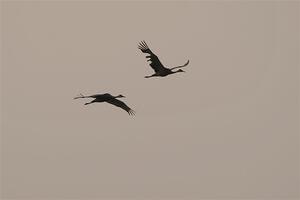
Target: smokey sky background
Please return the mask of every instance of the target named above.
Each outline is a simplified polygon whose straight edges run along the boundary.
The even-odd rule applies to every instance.
[[[57,199],[148,198],[154,199],[167,198],[189,199],[216,198],[239,198],[286,199],[299,198],[299,12],[299,2],[220,2],[112,2],[94,1],[89,2],[71,1],[35,2],[1,1],[1,198]],[[143,79],[153,73],[136,44],[141,40],[145,40],[164,65],[170,67],[183,64],[189,59],[191,63],[185,69],[188,73],[180,73],[164,78]],[[78,93],[91,94],[106,92],[116,95],[122,94],[128,98],[122,99],[136,111],[136,117],[131,117],[125,112],[108,104],[95,104],[84,106],[85,100],[72,100]]]

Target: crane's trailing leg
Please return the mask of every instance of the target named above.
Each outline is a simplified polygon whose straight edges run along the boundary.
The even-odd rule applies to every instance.
[[[73,99],[84,98],[88,98],[88,97],[83,95],[80,93],[81,94]]]
[[[145,76],[145,78],[150,78],[156,76],[156,74],[152,74],[154,75]]]
[[[80,93],[81,94],[73,99],[84,98],[90,98],[90,96],[84,96],[84,95]],[[84,104],[85,105],[87,105],[95,102],[95,100],[92,101]]]

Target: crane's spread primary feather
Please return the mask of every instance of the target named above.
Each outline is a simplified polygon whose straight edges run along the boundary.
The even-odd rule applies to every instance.
[[[146,61],[150,61],[150,64],[149,64],[153,69],[156,72],[158,72],[166,69],[160,61],[158,57],[153,53],[145,42],[146,41],[141,41],[143,42],[140,42],[138,47],[143,53],[147,53],[151,55],[145,57],[150,59]]]
[[[134,115],[135,113],[134,111],[123,102],[115,98],[107,101],[106,102],[121,108],[126,111],[127,111],[129,115]]]

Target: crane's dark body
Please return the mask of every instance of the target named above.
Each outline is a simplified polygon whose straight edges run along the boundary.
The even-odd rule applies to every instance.
[[[117,98],[121,98],[124,97],[123,95],[113,96],[111,94],[107,93],[104,94],[98,94],[87,96],[82,95],[82,94],[79,96],[74,98],[74,99],[83,98],[93,98],[95,99],[90,102],[83,104],[86,105],[94,103],[97,103],[106,102],[110,104],[114,105],[121,108],[126,111],[129,115],[133,115],[135,112],[123,102],[117,99]]]
[[[151,68],[155,71],[155,73],[149,76],[145,76],[145,78],[156,77],[154,76],[163,77],[168,76],[168,75],[180,72],[185,72],[181,69],[177,70],[178,71],[173,71],[173,69],[180,68],[187,66],[189,63],[189,61],[187,61],[184,65],[171,68],[167,68],[163,66],[158,57],[152,52],[148,46],[145,41],[143,41],[139,43],[138,48],[144,53],[150,54],[146,56],[146,57],[150,63]]]
[[[96,98],[89,103],[84,104],[86,105],[91,103],[100,102],[98,103],[102,102],[105,102],[110,100],[113,99],[118,98],[107,93],[103,94],[98,94],[89,96],[85,96],[85,98]]]

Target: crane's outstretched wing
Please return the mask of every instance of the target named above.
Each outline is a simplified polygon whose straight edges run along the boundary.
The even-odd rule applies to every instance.
[[[134,111],[123,102],[115,98],[107,101],[106,102],[121,108],[126,111],[127,111],[129,115],[134,115],[135,113]]]
[[[147,53],[151,55],[150,56],[146,56],[146,58],[150,58],[150,59],[146,61],[150,61],[150,64],[149,64],[153,69],[155,72],[159,72],[160,71],[166,69],[162,64],[157,56],[150,50],[145,41],[143,41],[139,43],[138,47],[143,53]]]

